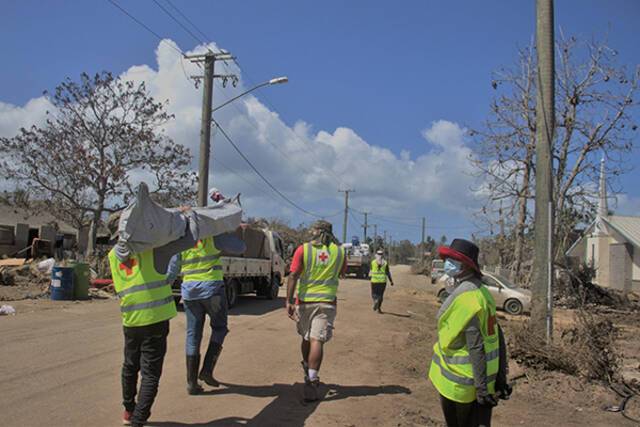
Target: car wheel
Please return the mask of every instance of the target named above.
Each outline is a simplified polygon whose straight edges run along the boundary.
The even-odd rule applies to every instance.
[[[280,284],[280,280],[278,276],[274,276],[271,282],[270,286],[269,291],[266,296],[268,300],[273,300],[277,298],[279,293]]]
[[[505,302],[504,306],[504,310],[508,313],[514,315],[518,315],[522,314],[523,310],[523,307],[521,302],[515,299],[510,299]]]
[[[237,302],[238,296],[238,290],[235,281],[230,281],[232,282],[227,283],[225,287],[226,294],[228,307],[230,308],[234,307]]]
[[[444,301],[448,298],[449,294],[446,289],[442,289],[438,294],[437,296],[440,302],[440,303],[444,303]]]

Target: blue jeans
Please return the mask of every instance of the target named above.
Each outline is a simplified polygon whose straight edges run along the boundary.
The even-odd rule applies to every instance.
[[[227,323],[227,302],[224,286],[219,286],[210,298],[195,300],[184,300],[184,308],[187,320],[186,347],[186,356],[192,356],[200,354],[200,345],[202,340],[205,316],[209,315],[212,332],[210,341],[222,345],[228,332]]]

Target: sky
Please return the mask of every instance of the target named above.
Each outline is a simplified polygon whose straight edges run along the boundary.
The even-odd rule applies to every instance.
[[[347,236],[362,235],[363,211],[371,212],[368,222],[397,239],[420,240],[421,218],[426,216],[427,232],[430,236],[467,237],[478,230],[472,217],[482,203],[468,158],[475,148],[465,129],[478,127],[487,116],[492,98],[491,71],[514,62],[518,48],[530,44],[535,32],[535,1],[344,1],[302,2],[293,0],[228,2],[171,0],[204,34],[189,35],[152,0],[113,0],[163,38],[158,40],[107,0],[73,1],[4,1],[0,29],[4,61],[0,71],[0,136],[13,136],[20,127],[42,122],[48,103],[41,92],[52,89],[65,78],[106,70],[129,79],[146,82],[154,98],[168,101],[168,110],[177,117],[165,130],[174,140],[198,152],[202,92],[186,76],[201,72],[192,64],[181,59],[175,48],[191,54],[205,52],[202,42],[232,52],[240,63],[216,68],[219,72],[239,74],[241,82],[238,88],[215,86],[214,106],[245,89],[276,76],[288,75],[289,84],[263,88],[217,112],[215,119],[267,179],[298,206],[332,220],[337,236],[342,237],[343,189],[353,189]],[[634,68],[640,61],[640,2],[633,0],[556,0],[556,31],[589,39],[607,37],[610,45],[618,51],[618,62]],[[241,192],[246,216],[282,217],[293,226],[314,220],[271,191],[216,131],[214,135],[210,183],[228,194]],[[640,207],[636,148],[630,158],[633,169],[619,180],[622,191],[614,207],[618,213],[636,214]],[[156,1],[181,19],[165,0]]]

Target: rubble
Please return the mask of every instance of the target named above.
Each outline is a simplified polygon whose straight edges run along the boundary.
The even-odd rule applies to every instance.
[[[595,274],[594,270],[585,266],[580,266],[576,271],[564,270],[564,273],[557,282],[554,294],[554,304],[561,307],[573,309],[588,306],[604,306],[619,310],[640,310],[640,296],[632,292],[624,292],[613,289],[601,287],[591,281]]]
[[[614,383],[620,379],[620,358],[614,347],[614,343],[619,331],[611,321],[605,317],[592,314],[584,310],[578,310],[576,314],[576,321],[574,325],[555,331],[553,343],[545,344],[545,338],[536,334],[527,323],[511,331],[512,338],[509,342],[509,353],[519,364],[539,370],[557,371],[591,380],[603,381],[608,384]]]

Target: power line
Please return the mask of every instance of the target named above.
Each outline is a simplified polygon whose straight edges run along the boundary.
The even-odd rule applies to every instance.
[[[203,38],[197,36],[185,26],[172,14],[157,1],[159,0],[154,0],[155,3],[199,43],[206,44],[205,39],[211,40],[191,19],[169,0],[165,0],[169,6],[170,6],[200,34]],[[299,141],[311,148],[311,153],[319,164],[323,164],[316,155],[315,148],[312,143],[301,138],[291,129],[285,123],[285,128]],[[250,75],[240,64],[237,59],[233,59],[237,66],[250,84],[255,85]],[[342,179],[330,168],[325,168],[335,179],[339,186],[344,186]],[[288,156],[265,136],[265,140],[271,145],[288,160],[294,164]],[[274,112],[278,112],[274,104],[263,94],[262,96]],[[247,118],[248,121],[259,131],[258,127],[252,121]],[[228,68],[225,60],[224,63],[225,68]],[[242,114],[235,104],[237,111]]]
[[[203,36],[203,39],[209,39],[206,34],[203,33],[196,24],[192,21],[176,6],[170,1],[172,0],[164,0],[184,19],[202,36]]]
[[[135,22],[147,31],[163,42],[176,51],[183,57],[185,56],[184,52],[177,47],[172,44],[167,42],[166,40],[153,30],[126,10],[113,0],[106,0]]]
[[[312,212],[300,206],[294,202],[285,195],[272,184],[253,164],[233,141],[222,127],[218,123],[214,121],[214,123],[228,142],[230,143],[235,150],[245,161],[252,169],[271,189],[288,203],[295,208],[306,214],[319,218],[323,218],[323,216]]]
[[[181,22],[169,11],[161,4],[157,0],[153,0],[156,5],[162,10],[175,22],[197,42],[200,43],[207,45],[206,44],[202,39],[197,36],[188,28]]]

